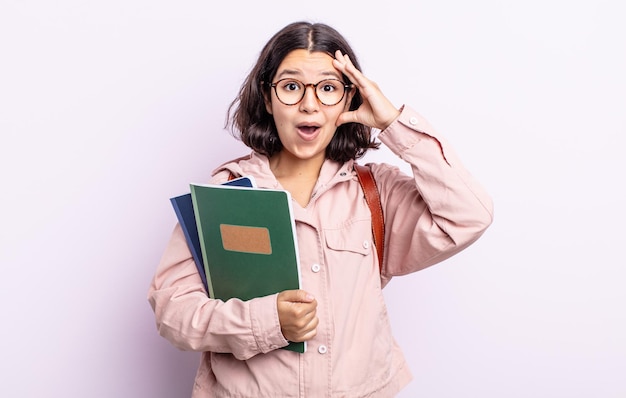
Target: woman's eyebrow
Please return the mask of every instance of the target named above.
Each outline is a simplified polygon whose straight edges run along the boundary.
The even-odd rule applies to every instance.
[[[295,76],[300,77],[303,75],[301,71],[298,70],[286,69],[277,74],[276,77],[278,79],[282,78],[286,76],[289,77],[293,77]],[[320,73],[321,76],[328,77],[341,78],[341,75],[336,71],[332,71],[328,70],[330,71],[325,71]]]

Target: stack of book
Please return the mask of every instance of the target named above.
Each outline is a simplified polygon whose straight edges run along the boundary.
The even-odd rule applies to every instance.
[[[246,175],[221,185],[205,184],[190,184],[190,192],[170,199],[207,292],[211,298],[225,301],[233,298],[244,300],[270,295],[282,291],[300,288],[300,268],[291,197],[288,191],[257,188],[253,178]],[[306,345],[302,343],[291,343],[285,348],[298,352],[304,352]]]

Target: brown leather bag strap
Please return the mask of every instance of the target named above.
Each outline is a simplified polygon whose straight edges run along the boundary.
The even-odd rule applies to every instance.
[[[384,253],[384,219],[382,207],[380,200],[380,195],[377,188],[370,168],[365,166],[354,163],[354,168],[357,173],[358,178],[364,192],[366,201],[370,209],[372,220],[372,229],[374,237],[374,243],[377,249],[380,271],[382,272]]]

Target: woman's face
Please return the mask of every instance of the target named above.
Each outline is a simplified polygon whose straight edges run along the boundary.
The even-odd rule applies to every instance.
[[[292,157],[299,160],[324,160],[326,148],[330,142],[337,128],[335,124],[338,116],[349,108],[352,93],[347,91],[341,101],[334,105],[324,105],[319,101],[313,86],[307,86],[302,100],[293,106],[282,103],[294,101],[282,101],[277,97],[275,88],[271,89],[270,97],[266,101],[266,109],[273,117],[283,149],[278,155]],[[297,49],[289,53],[282,61],[272,82],[275,83],[282,79],[291,79],[284,80],[278,86],[279,93],[288,93],[300,92],[304,87],[300,87],[292,81],[299,81],[305,85],[314,84],[329,79],[337,79],[343,81],[342,75],[332,64],[333,58],[324,52],[312,52],[302,49]],[[334,86],[323,84],[317,87],[320,95],[324,95],[323,91],[329,92],[335,90]]]

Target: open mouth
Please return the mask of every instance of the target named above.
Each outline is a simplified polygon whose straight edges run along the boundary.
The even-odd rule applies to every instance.
[[[313,140],[318,134],[321,130],[319,126],[313,125],[299,125],[297,127],[299,135],[305,140]]]

